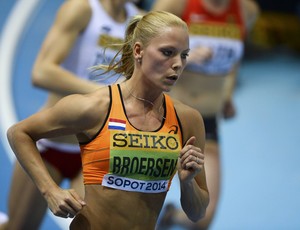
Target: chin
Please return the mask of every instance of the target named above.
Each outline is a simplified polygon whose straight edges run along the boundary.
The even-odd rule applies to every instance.
[[[169,87],[164,87],[163,90],[163,92],[170,92],[173,86],[167,86]]]

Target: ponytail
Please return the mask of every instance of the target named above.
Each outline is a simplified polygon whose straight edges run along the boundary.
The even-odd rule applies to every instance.
[[[125,41],[121,44],[117,44],[121,46],[121,47],[108,66],[101,64],[91,68],[95,69],[93,70],[103,69],[105,70],[101,75],[109,72],[113,70],[114,71],[113,75],[117,74],[121,74],[128,79],[132,76],[134,69],[135,63],[133,53],[133,45],[138,41],[142,43],[146,47],[152,38],[156,37],[162,32],[163,28],[174,26],[178,27],[182,27],[188,31],[186,23],[176,16],[170,13],[163,11],[151,11],[145,15],[137,15],[132,18],[127,26],[125,33]],[[120,60],[116,61],[120,53],[121,55]]]

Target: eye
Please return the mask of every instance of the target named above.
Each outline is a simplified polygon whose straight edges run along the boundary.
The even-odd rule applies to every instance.
[[[182,55],[181,53],[181,58],[186,59],[188,59],[186,58],[190,55],[187,53],[183,53]]]
[[[172,55],[172,51],[170,50],[162,50],[163,55],[170,57]]]

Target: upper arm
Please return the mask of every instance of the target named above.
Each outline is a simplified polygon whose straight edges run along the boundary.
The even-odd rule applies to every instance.
[[[192,108],[189,106],[185,105],[178,101],[173,99],[176,110],[182,127],[183,140],[184,144],[190,137],[195,136],[196,138],[196,145],[204,151],[205,143],[205,129],[203,119],[201,115],[196,109]]]
[[[242,7],[243,15],[246,26],[247,31],[251,30],[260,12],[260,9],[258,5],[255,1],[251,0],[243,0],[242,3]]]
[[[197,110],[193,109],[192,110],[187,118],[187,121],[189,129],[191,130],[189,135],[194,135],[196,138],[196,145],[201,149],[203,154],[205,155],[205,139],[206,141],[205,134],[205,128],[203,119],[201,115]],[[205,169],[203,166],[203,170],[201,170],[199,174],[196,175],[195,180],[200,188],[206,191],[208,191],[206,179]]]
[[[91,15],[90,7],[86,1],[68,0],[60,7],[57,13],[55,20],[46,37],[43,43],[37,59],[35,64],[35,68],[41,67],[41,65],[49,63],[50,64],[60,64],[64,60],[71,50],[80,32],[83,31],[90,19],[90,13]]]
[[[77,94],[65,97],[62,99],[52,107],[47,109],[42,110],[35,114],[22,121],[17,124],[18,130],[25,133],[29,136],[36,141],[42,138],[49,138],[67,135],[71,135],[81,133],[85,131],[94,127],[99,121],[100,116],[95,117],[95,114],[104,114],[99,111],[99,106],[94,105],[99,102],[89,95],[83,95]]]
[[[176,110],[182,126],[183,139],[184,143],[191,137],[194,136],[196,137],[196,143],[195,145],[201,149],[203,154],[205,154],[205,128],[202,116],[201,115],[197,110],[185,105],[183,105],[180,103],[176,103]],[[195,178],[196,181],[200,188],[201,188],[207,191],[207,187],[206,180],[205,170],[201,170],[201,171]]]
[[[183,12],[184,7],[185,9],[186,0],[177,0],[176,3],[177,4],[174,4],[174,0],[155,0],[152,6],[152,10],[154,10],[167,11],[176,15],[179,17],[181,17]]]
[[[201,115],[197,110],[193,109],[191,109],[191,111],[187,114],[185,123],[188,125],[186,125],[188,129],[188,130],[184,131],[188,134],[187,139],[191,137],[191,136],[195,136],[196,138],[196,145],[201,148],[201,149],[204,153],[205,143],[205,129],[203,119]]]

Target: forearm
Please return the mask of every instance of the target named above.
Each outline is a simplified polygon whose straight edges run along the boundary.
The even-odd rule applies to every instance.
[[[234,93],[235,87],[236,86],[237,70],[238,67],[236,65],[235,68],[230,72],[226,78],[224,88],[224,99],[225,101],[229,101],[231,100]]]
[[[7,135],[8,140],[11,147],[16,156],[17,159],[23,168],[33,181],[37,187],[43,195],[53,188],[56,188],[57,186],[50,176],[43,162],[39,152],[34,141],[27,135],[19,131],[13,126],[8,130]]]
[[[209,197],[208,192],[200,188],[197,183],[194,178],[194,180],[185,183],[181,182],[180,184],[181,192],[181,204],[182,208],[190,220],[194,221],[195,222],[199,220],[204,217],[208,203],[209,203]]]
[[[100,87],[101,85],[91,81],[85,80],[80,78],[74,74],[66,70],[59,66],[53,65],[47,65],[47,67],[38,68],[40,69],[35,68],[33,72],[33,76],[32,81],[33,85],[47,90],[64,96],[72,94],[83,94],[92,92]]]

